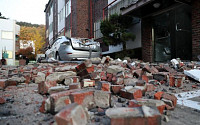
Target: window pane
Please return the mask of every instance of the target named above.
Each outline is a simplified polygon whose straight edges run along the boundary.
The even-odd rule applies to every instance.
[[[12,41],[13,37],[13,32],[7,31],[2,31],[2,39],[11,39]]]

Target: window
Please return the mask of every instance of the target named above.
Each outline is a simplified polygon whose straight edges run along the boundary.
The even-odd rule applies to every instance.
[[[102,37],[103,36],[100,30],[100,25],[101,21],[98,21],[94,23],[94,38],[97,39]]]
[[[53,30],[53,23],[51,23],[49,27],[49,35]]]
[[[2,31],[2,39],[8,39],[12,40],[13,38],[13,32],[9,31]]]
[[[71,0],[69,0],[66,4],[66,18],[71,12]]]

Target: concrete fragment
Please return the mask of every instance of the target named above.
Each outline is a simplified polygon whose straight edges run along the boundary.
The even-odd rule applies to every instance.
[[[200,77],[199,73],[200,75],[200,70],[196,69],[193,69],[188,71],[184,70],[184,74],[198,81],[199,83],[200,81]]]
[[[129,103],[129,107],[142,107],[140,106],[145,105],[151,107],[152,107],[156,106],[160,113],[163,114],[164,108],[165,110],[166,105],[163,101],[159,100],[151,99],[144,99],[140,98],[138,99],[130,100]]]
[[[107,110],[106,109],[106,114],[111,120],[111,125],[144,125],[148,124],[157,125],[161,125],[161,117],[160,113],[157,110],[144,106],[143,105],[141,109],[141,107],[133,108],[111,108]]]
[[[95,81],[90,79],[83,79],[83,83],[82,81],[83,85],[81,86],[86,87],[91,87],[95,86]]]
[[[98,91],[98,90],[94,92],[94,101],[96,105],[97,106],[102,108],[106,108],[110,107],[111,99],[111,93],[110,92],[102,91]]]
[[[123,72],[125,69],[122,67],[118,65],[112,65],[107,68],[107,73],[111,73],[112,74],[120,72]]]
[[[65,86],[56,86],[52,87],[48,89],[48,93],[51,94],[59,92],[64,91],[69,89],[69,87]]]

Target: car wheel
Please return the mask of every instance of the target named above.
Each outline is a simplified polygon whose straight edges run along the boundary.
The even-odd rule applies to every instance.
[[[58,52],[56,54],[56,60],[59,60],[57,61],[61,60]]]

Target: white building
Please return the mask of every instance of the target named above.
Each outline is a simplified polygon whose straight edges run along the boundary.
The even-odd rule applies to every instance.
[[[1,60],[3,55],[4,55],[6,59],[7,61],[7,65],[15,65],[15,51],[16,43],[15,45],[16,41],[16,35],[19,35],[20,31],[20,26],[16,24],[16,21],[8,19],[0,19],[0,58]],[[4,54],[3,53],[4,51]]]

